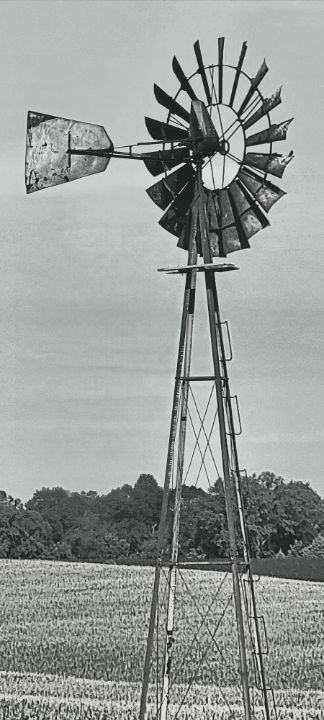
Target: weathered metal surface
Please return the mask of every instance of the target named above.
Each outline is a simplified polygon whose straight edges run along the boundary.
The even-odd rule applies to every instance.
[[[264,59],[255,77],[251,81],[251,85],[239,109],[238,114],[240,116],[248,104],[254,93],[257,88],[268,71],[268,68]]]
[[[207,137],[218,138],[217,133],[211,118],[203,102],[198,100],[192,102],[190,115],[189,136],[194,138],[198,137],[205,138]]]
[[[267,180],[262,178],[252,171],[246,170],[239,171],[238,178],[252,194],[266,212],[268,212],[277,201],[287,193]]]
[[[221,105],[223,101],[223,66],[224,44],[224,37],[220,37],[218,40],[218,101]]]
[[[219,200],[221,215],[221,228],[223,229],[231,225],[235,222],[232,208],[227,189],[223,189],[219,191]]]
[[[146,191],[150,197],[161,209],[165,210],[171,202],[191,179],[194,177],[194,172],[191,166],[187,163],[147,189]]]
[[[189,152],[185,147],[173,150],[161,150],[150,153],[146,153],[146,157],[143,160],[144,164],[152,175],[156,176],[164,172],[168,169],[171,169],[184,162],[189,159]],[[148,159],[147,155],[151,155]]]
[[[217,191],[209,190],[205,188],[206,215],[207,220],[207,224],[209,231],[218,230],[220,223],[220,208],[218,199],[218,195]]]
[[[174,114],[180,117],[185,121],[189,122],[190,117],[189,112],[178,103],[170,96],[164,91],[156,84],[154,84],[154,90],[155,96],[158,102],[163,106],[170,111],[171,114]]]
[[[232,89],[229,104],[230,107],[234,106],[233,105],[236,93],[240,75],[243,64],[244,59],[247,49],[247,41],[243,42],[236,70]]]
[[[182,128],[147,117],[145,117],[146,126],[152,138],[156,140],[175,141],[187,138],[189,134],[188,131]]]
[[[265,98],[262,103],[261,107],[246,120],[242,124],[245,131],[259,120],[265,115],[277,106],[282,102],[281,97],[281,93],[282,85],[278,90],[276,90],[270,98]]]
[[[219,229],[220,217],[220,210],[217,192],[205,189],[206,223],[207,221],[208,237],[211,254],[212,256],[217,257],[224,254],[222,251],[221,234]]]
[[[242,245],[240,236],[236,226],[236,222],[230,197],[227,189],[224,189],[219,192],[220,220],[220,225],[221,229],[219,238],[221,251],[219,254],[226,256],[227,254],[241,249]]]
[[[287,166],[294,156],[292,150],[286,155],[276,153],[272,154],[248,153],[244,156],[243,161],[244,165],[246,165],[260,169],[277,177],[281,178]]]
[[[27,193],[68,182],[86,176],[104,171],[108,164],[110,157],[82,156],[72,156],[68,152],[71,148],[113,151],[113,144],[103,127],[91,124],[29,111],[27,121],[25,180]]]
[[[284,140],[286,139],[288,128],[293,119],[293,117],[281,123],[272,125],[268,128],[246,138],[246,146],[250,146],[255,145],[273,142]]]
[[[252,197],[248,197],[244,192],[244,188],[240,187],[238,181],[234,181],[229,190],[232,203],[236,211],[236,223],[239,233],[242,228],[246,240],[247,240],[263,228],[269,225],[269,221],[255,201]]]
[[[224,252],[226,255],[232,252],[240,250],[244,247],[244,248],[249,247],[248,243],[245,241],[243,246],[236,224],[226,228],[222,231],[222,237]]]
[[[169,232],[179,237],[180,235],[186,220],[186,215],[192,202],[194,194],[194,182],[190,181],[172,203],[166,212],[159,221],[159,224]]]
[[[175,55],[173,58],[172,67],[175,74],[181,85],[181,89],[186,91],[189,96],[191,100],[196,100],[198,99],[192,87],[191,86],[189,81],[179,63]]]
[[[199,41],[194,42],[194,49],[197,61],[198,67],[198,71],[201,77],[205,92],[208,105],[211,104],[212,100],[211,96],[208,82],[203,62],[201,52]]]
[[[238,266],[232,263],[221,263],[216,264],[212,263],[201,263],[201,264],[181,266],[158,268],[157,271],[160,272],[164,272],[168,274],[185,274],[189,272],[194,269],[198,272],[202,272],[207,270],[211,270],[213,272],[224,272],[233,270],[237,270],[240,268]],[[198,378],[190,378],[193,379],[200,379]]]

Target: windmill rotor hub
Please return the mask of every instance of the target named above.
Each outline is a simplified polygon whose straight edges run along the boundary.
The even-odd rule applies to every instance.
[[[216,152],[220,151],[220,142],[217,136],[208,136],[203,139],[195,143],[193,147],[193,153],[196,160],[196,156],[203,158],[209,157],[213,156]]]
[[[221,140],[219,144],[219,148],[218,149],[221,154],[224,155],[228,154],[230,150],[230,145],[228,140],[224,139],[225,140]]]

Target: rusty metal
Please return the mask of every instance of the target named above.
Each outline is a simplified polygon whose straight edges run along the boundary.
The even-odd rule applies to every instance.
[[[265,98],[262,102],[261,107],[247,119],[242,123],[242,127],[246,130],[254,124],[282,102],[281,98],[281,94],[282,86],[269,98]]]
[[[194,159],[200,159],[213,154],[220,149],[220,141],[214,125],[208,112],[202,101],[197,100],[192,102],[191,106],[189,130],[189,137],[192,141],[192,149]]]
[[[288,128],[293,119],[293,117],[281,123],[272,125],[267,129],[254,134],[246,138],[246,146],[249,146],[285,140],[286,138]]]
[[[159,224],[173,234],[179,237],[183,228],[184,227],[189,210],[194,197],[194,181],[190,181],[172,203],[166,212],[159,221]]]
[[[239,172],[238,178],[251,193],[265,211],[268,212],[277,201],[287,193],[251,170],[246,169]]]
[[[253,197],[246,193],[244,186],[240,186],[238,181],[234,181],[229,189],[229,193],[237,227],[239,232],[242,230],[245,238],[247,240],[260,230],[269,225],[269,221]]]
[[[292,151],[286,155],[276,153],[272,154],[248,153],[244,156],[243,165],[247,165],[258,169],[275,176],[281,178],[287,166],[294,156]]]
[[[104,127],[69,119],[57,117],[29,111],[27,119],[27,129],[25,175],[26,192],[29,193],[52,186],[62,184],[95,173],[103,172],[106,168],[110,159],[109,155],[104,157],[88,155],[82,157],[72,156],[68,151],[72,148],[90,148],[94,150],[104,150],[108,153],[113,152],[113,144],[106,132]]]
[[[165,210],[172,201],[190,180],[194,179],[194,171],[190,164],[185,164],[173,172],[147,189],[146,191],[151,198],[161,209]]]
[[[268,71],[268,68],[264,59],[255,77],[251,79],[251,85],[238,111],[238,117],[242,114],[249,102],[255,92]]]

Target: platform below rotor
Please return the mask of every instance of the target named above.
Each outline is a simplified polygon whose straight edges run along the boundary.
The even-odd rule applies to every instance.
[[[202,263],[200,264],[190,265],[158,268],[157,271],[160,272],[164,272],[168,274],[180,274],[187,273],[192,270],[196,270],[199,272],[205,271],[222,272],[233,270],[237,270],[240,268],[232,263],[221,263],[217,264],[211,263],[206,264]]]

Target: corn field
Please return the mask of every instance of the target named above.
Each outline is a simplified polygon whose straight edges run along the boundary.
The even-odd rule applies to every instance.
[[[137,719],[153,576],[152,568],[129,567],[35,561],[0,560],[1,585],[0,720],[116,720],[133,720]],[[256,584],[258,608],[266,622],[270,653],[265,657],[267,682],[274,690],[279,720],[324,720],[324,584],[262,577]],[[225,666],[217,656],[202,665],[198,683],[192,685],[181,715],[184,720],[226,720],[242,718],[241,696],[238,684],[234,615],[230,611],[223,617],[219,639]],[[199,621],[196,610],[212,596],[216,582],[222,582],[223,601],[231,590],[231,578],[218,573],[185,570],[183,583],[190,588],[190,597],[183,592],[184,586],[180,585],[176,644],[184,655],[190,649],[199,661],[199,647],[207,641],[203,635],[199,644],[191,642]],[[180,663],[171,702],[175,702],[189,671],[187,666]],[[253,697],[255,720],[263,720],[258,691],[254,690]],[[153,685],[149,693],[148,720],[153,720],[154,690]]]

